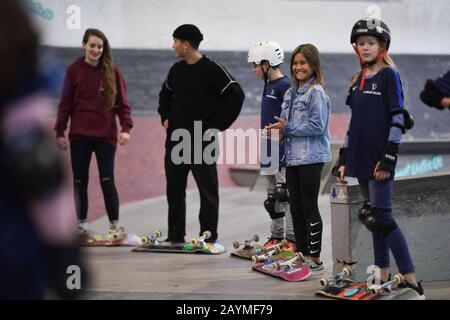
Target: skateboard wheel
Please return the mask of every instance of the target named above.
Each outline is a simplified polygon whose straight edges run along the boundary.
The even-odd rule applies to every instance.
[[[257,242],[259,241],[259,236],[256,234],[254,234],[252,238],[252,241]]]
[[[141,237],[141,240],[142,244],[147,244],[149,242],[149,238],[147,237]]]
[[[273,250],[273,254],[277,254],[281,253],[281,249],[278,247],[274,247]]]
[[[156,230],[154,233],[154,237],[156,238],[160,238],[162,236],[162,232],[160,230]]]
[[[280,271],[281,269],[281,265],[278,261],[274,263],[274,266],[275,270]]]
[[[397,274],[394,276],[394,280],[398,283],[396,284],[400,284],[404,283],[405,280],[403,275],[401,274]]]
[[[114,233],[113,235],[112,233],[112,238],[115,240],[119,240],[120,239],[120,235],[118,233]]]
[[[257,264],[259,261],[258,257],[254,255],[254,256],[251,257],[252,262],[253,264]]]
[[[284,247],[286,247],[288,244],[289,243],[288,240],[284,239],[281,241],[281,246]]]
[[[328,279],[326,278],[321,278],[320,281],[320,285],[323,287],[327,287],[329,283]]]
[[[352,272],[352,269],[349,267],[344,267],[343,270],[343,274],[346,276],[351,276]]]
[[[203,234],[203,235],[205,238],[206,239],[212,238],[211,237],[212,235],[210,231],[205,231]]]
[[[191,239],[190,243],[192,244],[190,245],[197,245],[198,244],[198,240],[196,238],[192,238],[194,239]]]
[[[304,262],[305,259],[302,253],[301,252],[297,252],[296,255],[298,260],[302,262]]]
[[[370,293],[373,295],[379,295],[380,291],[380,289],[376,287],[374,288],[370,288]]]
[[[236,249],[238,249],[240,245],[241,244],[237,241],[234,241],[233,243],[233,247]]]

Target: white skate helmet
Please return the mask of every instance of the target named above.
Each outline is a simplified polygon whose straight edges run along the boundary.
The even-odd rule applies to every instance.
[[[266,41],[255,44],[248,54],[248,63],[254,63],[259,65],[262,61],[267,60],[271,67],[277,66],[283,63],[284,58],[284,54],[283,50],[280,45],[275,42],[271,41]]]

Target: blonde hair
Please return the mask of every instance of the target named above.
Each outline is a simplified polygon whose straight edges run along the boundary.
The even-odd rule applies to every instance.
[[[292,52],[290,67],[292,86],[298,86],[299,82],[296,78],[294,74],[292,69],[295,56],[300,52],[314,71],[316,78],[309,86],[308,90],[313,86],[317,84],[324,86],[324,77],[323,72],[320,61],[320,57],[318,49],[312,44],[301,44]]]
[[[386,51],[383,57],[383,61],[382,62],[386,65],[398,70],[398,69],[394,62],[390,56],[386,49],[385,43],[380,41],[378,38],[376,38],[381,47],[382,45]],[[353,86],[357,81],[362,71],[363,66],[361,63],[361,70],[360,70],[357,72],[356,72],[351,81],[350,86]]]

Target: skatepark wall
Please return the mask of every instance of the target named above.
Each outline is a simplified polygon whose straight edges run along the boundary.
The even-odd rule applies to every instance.
[[[291,51],[300,43],[312,42],[318,46],[321,52],[340,53],[353,53],[349,40],[351,27],[359,19],[367,16],[380,18],[388,24],[392,32],[393,41],[391,47],[392,53],[421,54],[448,54],[450,50],[450,43],[446,41],[450,23],[446,16],[450,10],[450,2],[446,0],[385,0],[381,1],[363,0],[219,0],[82,0],[25,0],[44,34],[44,43],[53,46],[73,47],[78,46],[84,30],[89,27],[101,28],[108,35],[114,48],[168,49],[172,43],[172,32],[179,25],[186,23],[195,23],[206,36],[202,46],[206,50],[233,51],[247,51],[256,41],[271,40],[279,42],[284,49]]]
[[[450,280],[450,269],[448,265],[450,258],[450,172],[429,174],[413,177],[400,177],[394,182],[393,205],[392,204],[393,214],[407,241],[416,271],[419,280],[433,281]],[[372,235],[360,222],[358,218],[358,210],[363,206],[363,199],[357,182],[351,180],[347,185],[333,184],[330,193],[331,201],[332,255],[334,263],[333,272],[340,272],[342,267],[336,263],[336,259],[359,262],[355,270],[355,279],[359,281],[365,281],[369,275],[366,270],[373,262],[373,250]],[[390,270],[393,275],[398,272],[392,253],[390,255],[391,266]]]

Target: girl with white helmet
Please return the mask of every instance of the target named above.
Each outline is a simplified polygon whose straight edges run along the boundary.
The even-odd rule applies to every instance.
[[[280,115],[284,95],[290,84],[290,79],[282,74],[280,67],[284,59],[284,53],[280,45],[272,41],[265,41],[256,44],[248,53],[248,63],[252,63],[253,69],[259,79],[264,81],[264,86],[263,95],[261,103],[261,130],[274,121],[274,117]],[[279,165],[273,174],[267,174],[267,198],[264,202],[264,207],[269,214],[271,219],[271,235],[268,240],[263,246],[266,247],[277,244],[284,238],[288,241],[288,245],[283,249],[295,251],[295,239],[289,205],[285,174],[286,168],[284,149],[283,144],[279,144]],[[263,157],[268,156],[261,154],[261,170],[268,170],[268,164],[264,163]],[[266,145],[269,149],[272,144],[267,139],[263,138],[261,143]],[[267,151],[275,149],[272,148]]]

